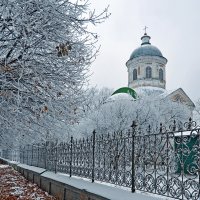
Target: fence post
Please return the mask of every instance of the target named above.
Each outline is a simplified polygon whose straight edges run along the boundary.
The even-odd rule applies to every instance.
[[[73,151],[72,153],[73,142],[73,138],[71,135],[70,148],[70,178],[72,175],[72,155]]]
[[[22,163],[22,146],[20,144],[19,151],[19,162]]]
[[[137,126],[135,121],[134,120],[131,126],[132,130],[132,178],[131,176],[132,180],[132,185],[131,190],[133,194],[135,191],[135,138],[136,128]]]
[[[56,144],[55,149],[55,173],[57,173],[57,165],[58,157],[57,159],[58,154],[57,150],[58,152],[58,148],[57,145],[59,144]]]
[[[92,184],[94,181],[94,177],[95,163],[95,137],[96,133],[94,129],[93,134],[93,136],[92,140],[93,138],[92,152]]]
[[[24,163],[28,165],[29,157],[29,145],[30,144],[26,145],[27,149],[26,153],[27,151],[27,163]]]
[[[39,142],[37,145],[37,167],[39,167],[39,157],[40,151]]]
[[[25,146],[23,146],[23,152],[22,157],[23,161],[22,161],[24,165],[24,158],[25,154],[24,156]]]
[[[32,152],[31,159],[31,167],[33,164],[33,143],[32,145],[32,150],[31,154]]]
[[[45,148],[44,157],[44,168],[47,169],[47,165],[48,153],[47,149],[48,147],[48,143],[46,140],[45,144]]]

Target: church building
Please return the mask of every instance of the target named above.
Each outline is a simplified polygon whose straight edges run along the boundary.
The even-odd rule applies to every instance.
[[[167,92],[166,87],[166,69],[167,59],[163,55],[159,49],[151,44],[150,41],[151,37],[145,32],[141,38],[142,42],[140,47],[136,48],[132,53],[129,59],[126,63],[127,68],[128,72],[128,87],[134,89],[138,93],[143,92],[147,92],[153,91],[160,95],[164,96],[164,98],[169,98],[173,101],[180,102],[186,105],[192,111],[194,110],[195,106],[192,101],[182,88],[178,88],[178,89],[172,92]]]

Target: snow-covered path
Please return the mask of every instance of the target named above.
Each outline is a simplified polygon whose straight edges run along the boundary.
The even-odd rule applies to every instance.
[[[1,165],[0,163],[0,200],[28,200],[26,199],[33,200],[55,200],[57,199],[47,194],[48,193],[41,190],[37,185],[30,182],[25,179],[20,173],[16,171],[11,167],[7,165]]]

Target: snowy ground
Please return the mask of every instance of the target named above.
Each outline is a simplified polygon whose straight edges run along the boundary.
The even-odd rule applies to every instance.
[[[48,193],[41,190],[37,185],[30,182],[25,179],[20,173],[16,171],[11,167],[7,165],[1,165],[0,163],[0,200],[48,200],[55,200],[57,199],[47,194]]]

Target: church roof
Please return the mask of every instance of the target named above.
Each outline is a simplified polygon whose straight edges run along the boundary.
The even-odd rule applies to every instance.
[[[184,103],[189,106],[190,106],[194,109],[195,108],[195,104],[193,102],[189,97],[184,91],[182,88],[178,88],[178,89],[172,92],[165,97],[167,97],[173,100],[174,101],[176,101]]]
[[[167,95],[167,91],[165,89],[157,87],[147,86],[140,86],[142,87],[138,87],[134,89],[140,97],[140,95]]]
[[[160,50],[156,47],[150,44],[145,44],[147,45],[142,45],[142,46],[134,50],[131,55],[130,58],[131,59],[142,56],[156,56],[163,57],[163,56]]]
[[[155,46],[151,45],[150,40],[151,37],[149,36],[145,33],[141,38],[142,42],[141,46],[134,50],[131,55],[130,57],[130,61],[131,60],[135,58],[142,56],[156,56],[164,58],[160,50]]]
[[[168,98],[175,102],[180,102],[192,108],[193,109],[195,108],[195,104],[193,102],[185,92],[182,88],[179,88],[174,91],[168,91],[164,89],[156,87],[144,86],[145,87],[140,87],[133,89],[137,92],[138,96],[149,95],[158,95],[162,98]]]

